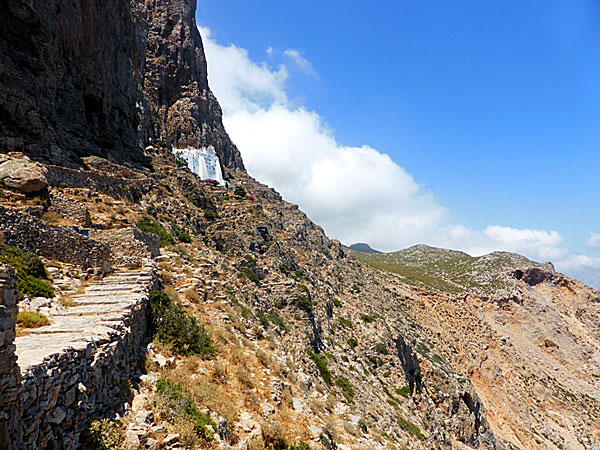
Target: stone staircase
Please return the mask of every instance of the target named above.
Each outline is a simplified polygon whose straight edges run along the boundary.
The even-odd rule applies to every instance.
[[[114,273],[87,286],[82,294],[71,296],[76,305],[67,308],[61,313],[52,315],[50,325],[32,330],[25,335],[17,337],[15,341],[19,367],[23,373],[52,355],[64,352],[68,349],[86,349],[91,342],[99,346],[112,340],[123,331],[124,320],[140,303],[147,300],[147,294],[154,284],[154,265],[147,259],[140,270],[119,269]]]

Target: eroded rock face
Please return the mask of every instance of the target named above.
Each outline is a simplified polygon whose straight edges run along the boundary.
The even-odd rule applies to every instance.
[[[214,145],[224,166],[243,170],[241,157],[225,131],[221,121],[221,109],[208,86],[206,66],[202,42],[195,23],[195,2],[188,0],[133,1],[119,0],[70,2],[66,0],[34,1],[8,0],[0,4],[0,152],[22,151],[36,159],[62,164],[78,163],[81,156],[99,155],[118,161],[146,162],[143,150],[151,140],[160,139],[186,145]]]

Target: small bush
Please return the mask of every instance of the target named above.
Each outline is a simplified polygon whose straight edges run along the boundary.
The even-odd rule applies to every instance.
[[[218,217],[218,215],[216,211],[209,209],[204,209],[203,211],[205,220],[206,219],[212,221],[216,220]]]
[[[322,355],[314,353],[312,350],[309,350],[308,353],[310,357],[315,363],[320,374],[326,384],[331,386],[332,382],[332,376],[327,366],[326,358]]]
[[[304,295],[300,295],[296,301],[295,304],[297,307],[305,311],[310,314],[311,312],[312,314],[312,302]]]
[[[148,310],[149,328],[151,332],[160,342],[170,345],[174,352],[184,355],[196,354],[207,360],[215,356],[216,350],[210,336],[204,327],[197,322],[196,318],[190,315],[173,302],[164,291],[151,291],[150,296]]]
[[[155,206],[151,205],[146,208],[146,213],[150,216],[156,216],[157,211]]]
[[[49,325],[50,321],[46,315],[36,312],[27,311],[23,311],[18,313],[17,318],[17,323],[23,327],[28,328],[37,328]]]
[[[341,307],[341,303],[339,299],[335,298],[334,297],[333,302],[334,306],[339,307]]]
[[[406,385],[401,388],[395,388],[395,391],[397,394],[407,398],[410,396],[410,389],[408,385]]]
[[[353,323],[349,320],[342,317],[339,317],[338,320],[341,325],[347,328],[351,328],[353,327]]]
[[[354,349],[358,344],[358,341],[354,338],[349,338],[348,341],[347,340],[349,346]]]
[[[175,223],[173,223],[171,227],[172,235],[177,241],[184,243],[191,243],[191,238],[188,232],[187,232],[181,228]]]
[[[240,186],[237,186],[234,190],[234,195],[239,198],[246,198],[247,194],[244,188]]]
[[[405,419],[401,417],[397,417],[397,419],[399,426],[413,436],[420,440],[424,440],[426,438],[425,437],[421,431],[417,426]]]
[[[83,450],[118,450],[122,447],[117,425],[113,421],[106,419],[94,420],[89,425],[81,434],[81,442]]]
[[[340,377],[336,379],[335,384],[340,390],[344,397],[349,403],[353,403],[354,399],[355,393],[350,382],[346,377]]]
[[[265,448],[276,450],[287,450],[288,448],[287,442],[284,436],[283,432],[283,428],[281,424],[277,422],[268,421],[262,424],[261,428],[263,440],[265,444]]]
[[[272,310],[268,315],[269,320],[275,324],[281,331],[289,331],[289,330],[280,314],[277,310]]]
[[[268,329],[270,324],[269,320],[267,316],[264,312],[260,311],[257,311],[256,316],[259,320],[262,326],[266,329]]]
[[[247,267],[243,267],[240,269],[240,273],[251,281],[258,285],[259,283],[260,285],[260,279],[258,275],[252,268]]]
[[[213,420],[207,415],[200,412],[190,392],[185,389],[182,385],[163,379],[157,380],[156,390],[157,394],[155,400],[159,409],[168,421],[173,422],[179,418],[183,417],[191,421],[193,425],[194,431],[199,437],[207,441],[211,441],[214,435],[206,428],[210,425],[215,432],[217,427]]]
[[[52,298],[54,295],[54,291],[51,285],[47,282],[47,278],[44,265],[40,258],[35,254],[21,250],[16,247],[0,244],[0,263],[8,264],[14,267],[17,273],[17,282],[18,298],[22,299],[26,293],[36,297],[41,297]]]
[[[180,168],[188,167],[188,165],[187,161],[183,158],[179,156],[176,156],[175,158],[176,166]]]
[[[386,345],[382,343],[378,343],[375,347],[376,352],[381,353],[379,354],[388,355],[389,353],[389,352]]]
[[[367,314],[362,314],[360,318],[365,323],[371,323],[375,321],[376,320],[375,317]]]
[[[290,445],[289,448],[289,450],[311,450],[311,447],[307,443],[303,441],[299,441],[298,443]]]
[[[159,237],[161,247],[174,244],[174,238],[166,230],[163,226],[148,217],[144,217],[139,219],[136,224],[139,229],[143,232],[155,234]]]

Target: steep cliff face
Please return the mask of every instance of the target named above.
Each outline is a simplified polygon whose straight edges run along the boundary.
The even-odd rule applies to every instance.
[[[0,151],[23,151],[35,158],[61,164],[74,163],[78,157],[93,154],[107,156],[118,161],[144,161],[143,148],[152,141],[160,139],[183,145],[214,145],[221,160],[229,168],[244,169],[241,157],[227,135],[221,121],[221,110],[208,86],[206,64],[201,39],[195,24],[195,2],[190,0],[135,1],[119,0],[96,1],[82,0],[74,3],[63,0],[41,1],[6,0],[0,4]]]

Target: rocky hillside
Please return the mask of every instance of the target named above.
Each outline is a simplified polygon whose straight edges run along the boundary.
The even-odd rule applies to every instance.
[[[411,306],[405,310],[438,347],[443,349],[443,355],[459,373],[470,379],[487,412],[487,418],[496,435],[518,448],[559,449],[600,449],[600,355],[600,292],[554,271],[551,265],[534,263],[519,255],[498,252],[475,259],[463,253],[421,246],[417,246],[385,257],[358,254],[358,258],[384,270],[375,276],[383,285],[396,289],[408,298]]]
[[[8,0],[0,3],[0,151],[21,151],[36,159],[59,164],[80,164],[79,156],[100,155],[116,161],[148,162],[142,151],[149,143],[162,141],[182,146],[214,145],[223,165],[243,170],[242,158],[225,131],[221,121],[221,108],[208,86],[206,62],[200,36],[195,23],[195,2],[186,0],[140,1],[119,0],[70,2],[66,0],[36,1]]]
[[[407,249],[391,253],[379,254],[369,254],[362,251],[354,252],[357,259],[376,268],[396,274],[405,283],[439,292],[460,293],[465,294],[469,293],[489,297],[508,297],[517,286],[516,280],[521,279],[527,270],[530,276],[535,276],[536,270],[554,273],[554,269],[550,263],[542,264],[531,261],[521,255],[505,252],[496,252],[478,257],[473,257],[463,252],[430,247],[425,245],[417,245]]]
[[[18,319],[16,355],[38,354],[39,342],[64,342],[52,336],[65,332],[64,324],[79,337],[87,335],[85,313],[101,314],[107,292],[128,290],[139,272],[158,283],[148,295],[146,324],[149,334],[127,340],[145,358],[144,368],[116,364],[130,375],[122,384],[92,363],[95,383],[80,386],[69,370],[51,375],[69,386],[68,400],[43,391],[49,404],[39,404],[40,394],[27,397],[27,421],[44,420],[42,432],[23,430],[30,448],[56,447],[116,448],[314,449],[546,449],[599,449],[600,293],[555,272],[552,267],[502,252],[475,259],[463,253],[420,247],[389,255],[355,254],[329,238],[296,207],[243,171],[241,157],[221,126],[220,109],[206,82],[206,63],[194,21],[193,0],[77,2],[8,0],[0,5],[0,237],[0,263],[17,266],[19,308],[28,313]],[[222,160],[227,188],[208,182],[177,165],[170,146],[214,144]],[[77,423],[57,401],[98,412],[90,423]],[[123,314],[114,300],[101,325]],[[110,407],[98,407],[103,389],[111,391]],[[8,447],[9,434],[0,432],[0,447]],[[12,421],[6,411],[0,411],[0,424]],[[20,383],[14,376],[0,385]]]

